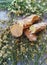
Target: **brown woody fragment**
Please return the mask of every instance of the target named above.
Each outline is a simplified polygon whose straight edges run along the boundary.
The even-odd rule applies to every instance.
[[[17,23],[13,25],[10,27],[11,34],[16,37],[20,37],[22,35],[23,31],[23,26],[20,24]]]
[[[30,41],[36,41],[37,39],[37,37],[34,33],[33,35],[29,29],[28,29],[24,31],[24,33],[29,40]]]
[[[31,33],[37,33],[45,29],[47,24],[46,22],[40,22],[42,23],[38,23],[31,26],[30,29]]]
[[[29,16],[22,20],[19,20],[18,23],[22,23],[22,24],[24,28],[24,29],[28,28],[34,23],[38,22],[40,20],[40,16],[34,14],[34,15]]]
[[[15,24],[10,27],[11,34],[16,37],[20,37],[22,34],[23,33],[23,29],[29,28],[30,26],[38,20],[40,20],[40,17],[37,15],[33,15],[29,16],[22,20],[20,20]]]

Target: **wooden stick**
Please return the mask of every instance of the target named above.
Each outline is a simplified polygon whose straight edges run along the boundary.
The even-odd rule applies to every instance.
[[[44,30],[46,27],[47,23],[45,22],[40,22],[42,23],[38,23],[31,26],[30,29],[31,33],[38,33],[40,31]]]
[[[29,40],[30,41],[36,41],[37,39],[37,37],[34,33],[33,35],[29,29],[28,29],[24,31],[24,33],[27,37]]]

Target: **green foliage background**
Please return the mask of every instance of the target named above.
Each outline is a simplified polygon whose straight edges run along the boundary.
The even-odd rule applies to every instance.
[[[26,15],[35,14],[33,13],[40,15],[42,15],[42,13],[47,12],[47,0],[0,0],[0,9],[7,9],[14,13],[16,13],[14,14],[19,16],[20,15]]]
[[[34,64],[35,65],[39,65],[37,64],[42,65],[43,65],[44,61],[46,64],[47,60],[47,57],[43,58],[43,55],[46,54],[47,54],[47,29],[39,34],[38,35],[38,40],[35,42],[30,42],[24,35],[19,38],[16,38],[11,35],[9,28],[5,29],[7,30],[3,30],[2,34],[0,36],[0,65],[10,65],[8,64],[13,65],[17,65],[18,62],[21,62],[21,65],[22,65],[22,63],[25,65],[30,65],[31,60]],[[41,15],[45,12],[47,12],[47,0],[43,1],[45,0],[36,1],[38,0],[0,0],[0,9],[6,9],[10,11],[11,12],[16,13],[14,14],[19,16],[20,15],[24,15],[27,16],[25,15],[35,14],[33,13],[40,15]],[[41,60],[40,64],[39,62],[41,57],[44,59],[42,60]],[[10,20],[9,22],[11,22]]]
[[[47,0],[13,0],[10,6],[9,5],[9,10],[14,13],[18,15],[24,15],[22,14],[27,15],[36,14],[41,15],[45,12],[47,12]]]
[[[8,8],[12,1],[13,0],[0,0],[0,9],[7,9]]]

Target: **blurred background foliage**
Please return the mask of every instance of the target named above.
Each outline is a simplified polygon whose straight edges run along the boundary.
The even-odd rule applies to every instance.
[[[0,9],[7,9],[8,8],[12,1],[13,0],[0,0]]]
[[[0,65],[18,65],[18,64],[20,61],[20,65],[32,65],[30,64],[35,65],[44,65],[42,64],[47,65],[47,55],[46,57],[47,53],[47,29],[39,34],[38,35],[38,40],[35,42],[30,42],[24,35],[19,38],[16,38],[11,35],[9,28],[5,29],[7,30],[3,30],[2,34],[0,34]],[[24,16],[29,15],[36,13],[34,14],[42,15],[44,12],[47,13],[47,0],[38,0],[40,1],[36,0],[0,0],[0,9],[6,9],[10,11],[10,13],[14,13],[14,14],[19,16],[20,15],[26,15]],[[9,22],[11,22],[10,20]]]
[[[42,13],[47,12],[47,0],[0,0],[0,8],[3,9],[7,9],[14,13],[14,14],[19,16],[20,15],[26,15],[35,14],[33,13],[37,14],[42,15]]]
[[[19,16],[20,15],[25,15],[23,14],[27,15],[36,14],[41,15],[45,12],[47,12],[47,0],[43,1],[45,0],[13,0],[10,6],[9,5],[9,10]]]

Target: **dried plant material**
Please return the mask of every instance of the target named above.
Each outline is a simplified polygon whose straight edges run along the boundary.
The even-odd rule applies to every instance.
[[[37,15],[33,15],[29,16],[26,18],[22,20],[20,20],[15,24],[10,27],[10,30],[13,36],[18,37],[20,37],[22,35],[23,31],[23,29],[25,29],[31,26],[35,21],[40,19],[41,18]]]
[[[42,23],[38,23],[31,26],[30,29],[31,33],[38,33],[40,31],[44,30],[46,27],[47,23],[45,22],[40,22]]]
[[[27,29],[27,30],[24,31],[24,33],[27,37],[29,40],[30,41],[36,41],[37,40],[37,36],[36,35],[31,33],[31,31]]]
[[[39,16],[34,14],[35,15],[28,16],[28,17],[24,19],[24,26],[23,24],[24,28],[24,29],[29,27],[34,23],[39,21],[40,19],[40,17]]]
[[[23,25],[24,29],[28,28],[34,23],[39,21],[40,20],[40,16],[34,14],[34,15],[29,16],[22,20],[19,20],[18,23],[20,24],[21,23]]]
[[[23,25],[17,23],[13,25],[10,27],[11,34],[16,37],[20,37],[22,35],[23,31]]]

